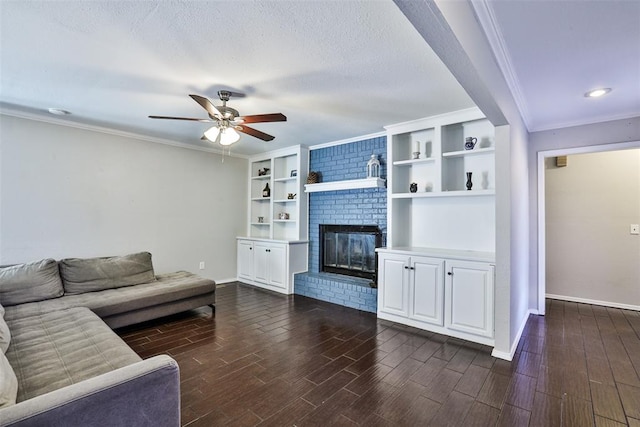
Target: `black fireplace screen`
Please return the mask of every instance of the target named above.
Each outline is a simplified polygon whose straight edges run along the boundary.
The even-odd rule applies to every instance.
[[[321,271],[371,279],[375,281],[376,267],[376,259],[375,248],[380,247],[382,238],[380,229],[376,226],[332,225],[320,225],[320,265]]]

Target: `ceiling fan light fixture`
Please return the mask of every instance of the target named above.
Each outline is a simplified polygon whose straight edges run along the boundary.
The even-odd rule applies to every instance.
[[[609,88],[599,88],[586,92],[584,95],[585,97],[590,98],[596,98],[601,97],[609,93],[613,89]]]
[[[219,141],[221,145],[226,146],[230,145],[236,142],[240,139],[240,136],[236,130],[232,128],[225,128],[227,129],[223,129],[220,133],[220,141]]]
[[[204,136],[211,142],[215,142],[217,137],[220,132],[219,128],[216,126],[211,127],[211,128],[204,132]]]

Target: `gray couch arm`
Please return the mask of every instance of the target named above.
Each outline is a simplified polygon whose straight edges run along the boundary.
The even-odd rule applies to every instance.
[[[179,368],[176,361],[165,354],[142,361],[16,404],[0,410],[0,426],[21,426],[25,427],[50,426],[135,426],[173,427],[180,426],[180,391]]]

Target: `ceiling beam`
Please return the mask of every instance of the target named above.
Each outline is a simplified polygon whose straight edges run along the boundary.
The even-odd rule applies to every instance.
[[[394,0],[395,3],[431,48],[439,57],[477,105],[495,126],[505,125],[515,120],[522,122],[522,117],[499,67],[495,59],[494,54],[470,2],[464,1],[422,0]]]

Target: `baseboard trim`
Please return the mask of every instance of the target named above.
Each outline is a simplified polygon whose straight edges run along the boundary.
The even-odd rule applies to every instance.
[[[238,279],[236,278],[230,278],[226,279],[219,279],[221,280],[216,279],[215,281],[218,285],[230,283],[238,281]]]
[[[640,311],[640,305],[632,305],[613,302],[596,300],[561,295],[551,294],[546,293],[545,297],[551,299],[560,300],[579,303],[590,304],[594,305],[611,307],[616,308],[636,311]]]
[[[498,358],[509,361],[512,361],[516,351],[518,345],[522,335],[530,314],[538,314],[537,310],[532,309],[528,309],[525,315],[521,321],[519,329],[516,338],[512,344],[509,353],[493,349],[492,356]]]

